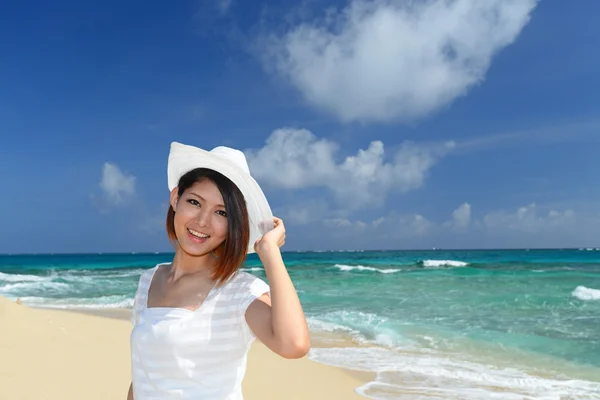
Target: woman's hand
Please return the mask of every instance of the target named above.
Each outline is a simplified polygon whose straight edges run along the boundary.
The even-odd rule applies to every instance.
[[[254,247],[255,252],[260,256],[261,253],[275,248],[279,248],[283,246],[285,242],[285,227],[283,222],[280,218],[274,217],[274,228],[266,233],[260,238],[255,242]]]
[[[300,358],[305,356],[310,348],[310,339],[307,322],[296,290],[286,268],[279,248],[285,243],[285,228],[282,220],[274,217],[274,229],[267,232],[255,242],[254,249],[260,258],[267,276],[270,289],[270,294],[264,294],[253,302],[248,308],[245,315],[249,326],[259,340],[263,342],[269,349],[285,358]]]

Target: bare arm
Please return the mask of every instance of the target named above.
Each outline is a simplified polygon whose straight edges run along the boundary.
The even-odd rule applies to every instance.
[[[263,264],[269,281],[271,297],[265,294],[253,302],[246,311],[246,319],[249,326],[259,340],[276,353],[286,358],[300,358],[306,355],[310,348],[310,341],[307,323],[297,293],[284,264],[279,247],[283,242],[283,237],[280,243],[263,240],[267,235],[278,230],[282,231],[281,236],[286,236],[282,220],[276,219],[275,229],[265,235],[255,248]]]
[[[128,391],[127,400],[134,400],[132,385],[132,383],[131,383]]]

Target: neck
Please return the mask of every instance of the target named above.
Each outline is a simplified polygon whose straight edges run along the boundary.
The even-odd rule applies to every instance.
[[[212,268],[216,260],[212,253],[205,254],[200,256],[191,255],[187,253],[178,245],[171,265],[171,274],[176,281],[179,277],[191,274],[199,274],[209,276]]]

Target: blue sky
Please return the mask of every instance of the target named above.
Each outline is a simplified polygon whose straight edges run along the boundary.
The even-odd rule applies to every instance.
[[[555,0],[425,1],[409,3],[398,0],[333,2],[324,0],[252,2],[210,0],[167,2],[74,2],[14,2],[0,11],[0,125],[1,139],[0,253],[169,251],[170,245],[162,228],[167,200],[166,163],[171,140],[208,148],[226,144],[246,151],[251,168],[277,215],[283,217],[288,231],[287,250],[528,247],[600,247],[600,186],[598,182],[600,139],[600,54],[596,51],[600,28],[595,22],[600,3],[590,0],[574,3]]]

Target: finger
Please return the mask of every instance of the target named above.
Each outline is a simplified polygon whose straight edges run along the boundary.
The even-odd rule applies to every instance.
[[[283,231],[284,232],[285,232],[285,228],[284,224],[282,220],[279,220],[277,224],[273,227],[276,228],[277,228]]]

